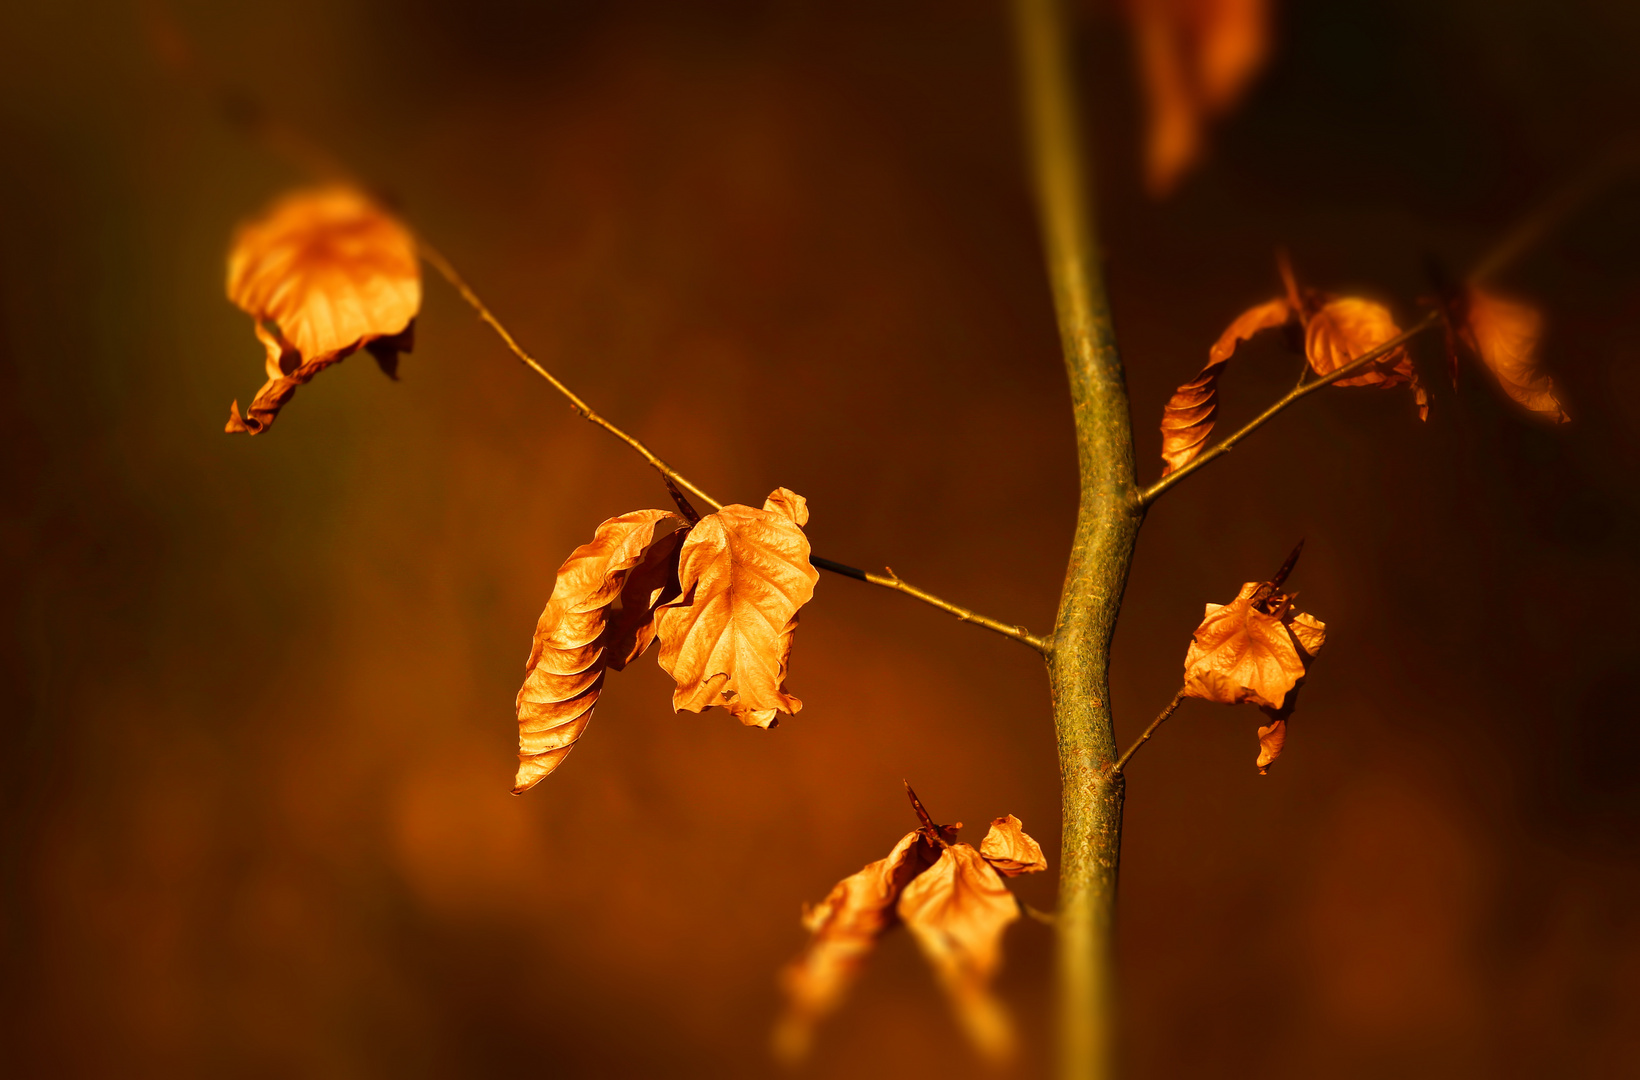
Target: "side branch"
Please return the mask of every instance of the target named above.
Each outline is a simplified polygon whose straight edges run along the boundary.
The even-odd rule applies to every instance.
[[[889,568],[885,568],[887,576],[872,573],[816,556],[811,556],[811,562],[818,568],[896,591],[953,615],[961,621],[977,625],[1029,646],[1045,657],[1052,656],[1052,641],[1033,635],[1022,626],[1004,623],[949,602],[906,583]]]
[[[570,402],[573,411],[590,422],[602,428],[632,448],[667,480],[717,510],[721,510],[723,505],[668,465],[643,443],[599,414],[523,348],[466,282],[450,262],[435,248],[418,237],[418,245],[423,259],[443,276],[520,361],[543,378]]]
[[[1172,699],[1132,745],[1114,762],[1110,770],[1112,774],[1121,773],[1130,759],[1152,736],[1158,729],[1173,713],[1185,697],[1185,690],[1182,686]]]
[[[1324,376],[1297,386],[1236,432],[1219,441],[1184,467],[1164,477],[1137,494],[1136,507],[1145,509],[1162,494],[1184,479],[1230,451],[1243,439],[1300,399],[1340,379],[1348,377],[1403,345],[1417,335],[1437,325],[1441,319],[1440,312],[1431,312],[1400,335],[1365,353],[1353,361]]]
[[[668,483],[693,495],[717,511],[724,506],[670,466],[643,443],[598,413],[524,349],[441,252],[424,241],[417,239],[422,258],[444,277],[521,362],[544,379],[569,401],[574,412],[613,435],[632,448],[663,476]],[[816,567],[894,590],[954,615],[961,621],[972,623],[1026,644],[1045,657],[1051,655],[1051,642],[1031,634],[1022,627],[983,616],[905,583],[889,570],[887,576],[869,573],[821,557],[810,557]]]

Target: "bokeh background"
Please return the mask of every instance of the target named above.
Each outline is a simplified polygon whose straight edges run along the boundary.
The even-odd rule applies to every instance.
[[[648,661],[612,679],[589,732],[562,770],[522,799],[509,796],[520,666],[558,563],[607,516],[667,500],[654,475],[511,360],[442,283],[429,281],[418,346],[395,385],[355,358],[305,388],[266,437],[225,437],[227,405],[261,385],[261,347],[222,293],[224,245],[235,222],[302,177],[165,72],[132,5],[64,0],[0,12],[0,527],[3,1071],[12,1076],[766,1076],[777,967],[802,946],[797,912],[912,826],[901,778],[941,817],[977,824],[1011,811],[1057,856],[1056,766],[1040,661],[1024,649],[886,592],[828,575],[803,620],[791,683],[807,707],[771,734],[669,709],[667,679]],[[1131,1077],[1640,1076],[1640,726],[1636,726],[1640,217],[1632,184],[1593,204],[1508,276],[1552,313],[1551,355],[1575,423],[1551,430],[1516,411],[1475,371],[1447,389],[1433,339],[1418,350],[1436,399],[1424,426],[1404,395],[1341,389],[1312,399],[1155,507],[1142,537],[1116,647],[1115,703],[1124,742],[1171,696],[1196,618],[1308,541],[1295,582],[1330,636],[1272,775],[1255,772],[1257,712],[1187,703],[1131,768],[1120,917],[1125,1057]],[[810,498],[815,548],[1041,630],[1051,624],[1075,502],[1069,409],[1020,161],[1004,10],[995,2],[751,3],[315,0],[234,6],[181,0],[172,8],[199,55],[386,188],[553,370],[720,498],[748,502],[783,484]],[[1411,320],[1430,254],[1458,270],[1634,121],[1640,8],[1620,0],[1346,0],[1281,5],[1279,53],[1202,168],[1163,204],[1139,184],[1140,107],[1125,28],[1106,8],[1082,11],[1085,100],[1144,476],[1157,474],[1158,410],[1233,313],[1274,293],[1277,243],[1318,286],[1369,289]],[[803,1074],[818,1077],[980,1075],[911,941],[887,941]],[[1020,1077],[1045,1070],[1051,935],[1029,921],[1011,930],[1001,988],[1027,1035]],[[1243,418],[1291,384],[1297,360],[1274,340],[1250,347],[1227,383],[1226,418]],[[1049,909],[1055,883],[1043,874],[1017,890]]]

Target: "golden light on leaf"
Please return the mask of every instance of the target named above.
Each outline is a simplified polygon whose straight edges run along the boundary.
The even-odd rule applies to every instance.
[[[1569,420],[1555,394],[1553,379],[1540,369],[1538,350],[1544,322],[1540,311],[1525,304],[1502,298],[1472,286],[1465,296],[1462,332],[1463,339],[1492,373],[1503,391],[1513,400],[1534,412],[1557,423],[1563,423]]]
[[[265,345],[267,381],[241,416],[237,400],[232,405],[227,432],[256,434],[266,430],[296,390],[320,371],[362,348],[370,349],[385,373],[395,377],[398,353],[411,349],[412,325],[421,301],[421,280],[415,240],[405,226],[361,193],[345,185],[299,191],[276,201],[262,216],[239,226],[228,259],[227,292],[230,300],[254,318],[257,336]]]
[[[804,952],[782,970],[779,982],[788,1004],[774,1032],[775,1055],[787,1062],[799,1061],[810,1051],[817,1022],[836,1010],[883,933],[899,921],[894,907],[907,883],[938,860],[943,847],[924,827],[904,835],[886,858],[874,862],[839,882],[818,905],[804,905],[802,923],[812,936]]]
[[[1000,935],[1020,915],[1020,907],[1000,876],[1035,872],[1047,868],[1039,846],[1012,814],[995,820],[979,850],[954,841],[960,825],[936,826],[908,786],[907,791],[924,825],[901,838],[887,858],[873,863],[838,883],[821,903],[804,909],[803,924],[812,936],[803,953],[782,971],[780,979],[787,1006],[775,1030],[776,1055],[791,1064],[803,1058],[811,1046],[816,1022],[835,1010],[881,936],[901,921],[909,927],[951,1001],[962,1026],[980,1052],[994,1061],[1007,1060],[1014,1048],[1013,1027],[1005,1009],[990,992],[990,983],[1001,962]]]
[[[1164,476],[1188,464],[1201,453],[1214,426],[1218,407],[1218,382],[1239,344],[1263,330],[1282,326],[1294,316],[1293,306],[1285,299],[1279,298],[1253,307],[1242,313],[1228,326],[1210,349],[1209,361],[1194,380],[1179,387],[1165,406],[1161,424]]]
[[[1208,122],[1232,109],[1267,58],[1270,39],[1268,0],[1128,0],[1127,8],[1133,32],[1139,72],[1148,103],[1145,167],[1147,186],[1154,196],[1166,195],[1202,156]]]
[[[1399,336],[1402,331],[1387,308],[1375,302],[1355,297],[1326,299],[1306,320],[1305,347],[1310,365],[1317,375],[1327,375]],[[1399,346],[1357,374],[1338,380],[1336,386],[1374,386],[1387,389],[1405,385],[1412,387],[1421,419],[1428,419],[1428,399],[1405,348]]]
[[[1282,752],[1287,724],[1310,663],[1325,643],[1325,624],[1292,608],[1293,597],[1278,591],[1297,553],[1272,582],[1245,582],[1236,598],[1226,605],[1207,604],[1203,620],[1194,633],[1184,662],[1184,695],[1227,705],[1253,703],[1265,711],[1271,722],[1259,729],[1261,751],[1257,763],[1261,773]]]
[[[681,518],[669,511],[642,510],[607,520],[599,526],[592,541],[577,548],[561,566],[550,598],[537,624],[525,681],[516,699],[520,746],[514,794],[520,794],[554,771],[574,747],[589,722],[609,667],[617,670],[641,653],[653,638],[653,610],[666,591]]]
[[[807,520],[806,502],[794,493],[782,488],[770,495],[763,509],[731,504],[692,525],[680,548],[679,567],[680,600],[660,608],[657,625],[660,642],[659,663],[675,680],[674,709],[698,712],[721,706],[749,726],[772,727],[777,711],[795,715],[803,703],[784,689],[798,610],[811,599],[819,572],[810,564],[810,545],[800,525]]]

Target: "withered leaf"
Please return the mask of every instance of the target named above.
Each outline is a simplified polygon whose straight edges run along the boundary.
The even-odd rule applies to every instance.
[[[1272,722],[1260,728],[1261,753],[1257,762],[1261,772],[1280,754],[1286,736],[1286,724],[1309,665],[1325,641],[1325,624],[1292,608],[1292,597],[1278,592],[1268,583],[1246,582],[1234,600],[1225,605],[1206,604],[1205,617],[1193,636],[1185,660],[1184,695],[1228,705],[1250,702],[1264,710]]]
[[[1530,306],[1502,298],[1471,286],[1465,296],[1462,338],[1495,376],[1502,390],[1514,401],[1559,424],[1569,420],[1555,394],[1552,378],[1540,369],[1538,351],[1543,322],[1541,313]]]
[[[1402,334],[1389,310],[1376,302],[1354,297],[1324,299],[1305,319],[1305,349],[1310,365],[1317,375],[1327,375]],[[1388,389],[1404,385],[1412,388],[1421,419],[1428,419],[1428,396],[1418,377],[1406,349],[1403,345],[1391,351],[1356,374],[1337,381],[1336,386],[1375,386]]]
[[[792,1063],[808,1054],[817,1022],[836,1010],[882,935],[899,921],[894,907],[907,884],[936,861],[943,850],[941,840],[955,834],[949,828],[944,838],[936,839],[927,828],[919,828],[903,836],[888,855],[839,882],[818,905],[804,905],[803,926],[813,935],[803,953],[781,971],[780,984],[788,1004],[775,1030],[774,1043],[777,1057]]]
[[[966,844],[953,844],[942,853],[938,861],[904,887],[897,911],[933,967],[972,1043],[987,1058],[1000,1062],[1012,1057],[1015,1044],[1013,1026],[1006,1010],[990,991],[990,983],[1001,963],[1000,941],[1005,928],[1020,917],[1020,906],[999,875],[982,854]]]
[[[550,598],[537,624],[525,680],[516,700],[521,753],[513,794],[522,793],[556,769],[573,748],[590,719],[609,668],[619,669],[642,652],[654,637],[654,609],[668,591],[682,520],[670,511],[642,510],[609,519],[599,526],[592,541],[577,548],[561,566]]]
[[[1166,195],[1202,154],[1207,123],[1232,108],[1265,61],[1269,48],[1269,0],[1128,0],[1127,7],[1133,30],[1139,72],[1148,101],[1149,116],[1145,153],[1147,186],[1154,196]]]
[[[1210,349],[1209,361],[1194,380],[1179,387],[1165,406],[1161,424],[1164,476],[1188,464],[1201,453],[1214,426],[1218,404],[1218,382],[1239,344],[1262,330],[1282,326],[1294,316],[1293,306],[1285,299],[1279,298],[1253,307],[1242,313],[1228,326]]]
[[[796,714],[802,701],[784,690],[798,610],[811,599],[819,575],[810,562],[810,545],[800,526],[808,519],[803,497],[779,488],[761,509],[732,504],[699,520],[682,543],[679,558],[680,599],[659,609],[657,625],[660,642],[659,663],[675,680],[674,709],[699,712],[718,705],[747,725],[773,726],[776,711]]]
[[[256,334],[265,346],[267,380],[241,417],[237,400],[233,402],[227,432],[256,434],[265,431],[298,388],[324,369],[366,346],[389,375],[395,375],[398,352],[411,349],[412,323],[421,302],[421,281],[415,241],[408,228],[361,193],[345,185],[299,191],[275,202],[263,215],[240,226],[228,254],[227,297],[255,319]]]
[[[1012,876],[1046,870],[1047,862],[1039,844],[1022,830],[1022,822],[1011,814],[994,820],[980,847],[980,854],[1003,875]]]

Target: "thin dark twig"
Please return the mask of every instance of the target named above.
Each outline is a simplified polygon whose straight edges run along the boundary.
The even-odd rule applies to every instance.
[[[1121,774],[1126,764],[1134,755],[1152,736],[1157,730],[1173,713],[1185,697],[1185,690],[1182,686],[1173,698],[1137,739],[1112,765],[1110,771],[1112,775]]]

